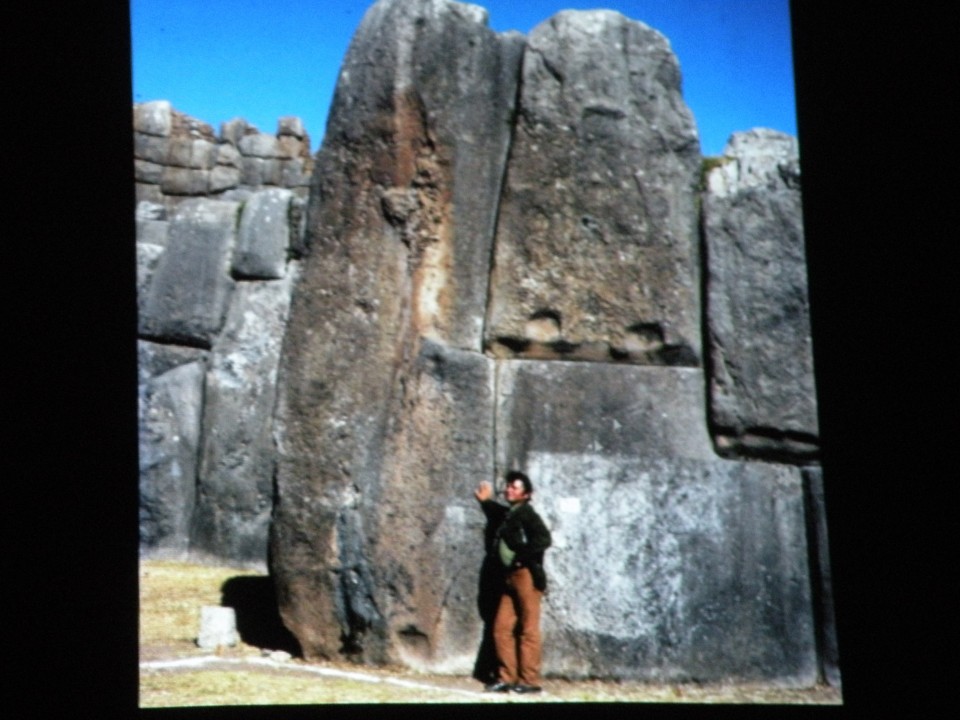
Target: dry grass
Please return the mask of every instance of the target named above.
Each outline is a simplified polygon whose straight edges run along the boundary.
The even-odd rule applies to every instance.
[[[298,659],[276,662],[263,657],[265,649],[242,643],[214,654],[196,645],[201,605],[220,605],[222,585],[232,578],[263,575],[255,571],[172,562],[143,561],[140,570],[140,707],[159,707],[261,705],[412,703],[559,702],[779,704],[840,705],[840,693],[826,686],[797,691],[753,686],[672,686],[592,681],[582,682],[545,679],[543,695],[527,697],[484,693],[473,678],[423,675],[401,668],[364,668],[344,663],[307,663]],[[162,661],[180,662],[181,666],[157,665]]]
[[[176,562],[145,561],[141,563],[139,595],[140,603],[140,616],[139,639],[141,652],[158,645],[166,652],[172,651],[175,656],[197,654],[198,650],[195,641],[199,625],[200,607],[204,605],[219,605],[221,601],[220,587],[230,578],[240,575],[258,575],[254,571],[215,567],[209,567]]]
[[[268,671],[211,669],[186,672],[157,671],[145,673],[141,679],[141,707],[245,705],[368,703],[421,703],[430,701],[423,691],[380,685],[367,685],[346,679],[326,678],[322,679],[289,671],[287,675]],[[433,697],[433,702],[446,702],[439,693]]]

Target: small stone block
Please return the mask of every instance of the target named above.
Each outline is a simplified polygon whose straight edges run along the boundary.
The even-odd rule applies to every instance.
[[[223,646],[235,646],[239,639],[236,628],[236,618],[235,611],[232,607],[209,606],[202,606],[200,616],[200,628],[197,641],[199,647],[205,649],[213,649]]]

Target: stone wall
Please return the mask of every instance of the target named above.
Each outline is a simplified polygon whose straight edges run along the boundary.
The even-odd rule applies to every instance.
[[[809,684],[824,676],[837,681],[826,552],[796,139],[764,129],[735,134],[720,158],[702,159],[694,119],[682,99],[680,69],[666,37],[611,11],[561,12],[526,35],[490,31],[483,8],[444,0],[380,0],[369,9],[346,55],[304,214],[305,186],[264,183],[264,163],[234,163],[248,183],[220,191],[218,158],[291,159],[253,155],[251,148],[280,145],[227,123],[219,138],[194,128],[190,168],[171,164],[180,189],[207,189],[194,197],[164,192],[163,170],[138,178],[141,332],[141,526],[144,551],[265,563],[268,554],[284,620],[309,658],[349,657],[364,663],[396,662],[432,671],[485,674],[484,520],[471,494],[476,484],[517,467],[534,477],[537,507],[554,532],[554,546],[546,555],[551,588],[544,605],[545,672],[570,676]],[[137,107],[135,127],[203,128],[160,102]]]
[[[141,546],[144,556],[223,559],[265,567],[267,535],[274,494],[272,421],[278,359],[293,283],[297,273],[296,247],[301,245],[311,160],[308,137],[298,118],[280,118],[276,136],[261,133],[240,119],[224,123],[217,138],[209,125],[178,112],[163,100],[135,105],[133,115],[137,193],[137,276],[139,309]]]
[[[210,125],[173,109],[168,101],[159,100],[135,105],[133,113],[136,196],[137,201],[158,204],[171,210],[183,199],[189,197],[215,197],[226,199],[244,196],[247,192],[267,187],[290,188],[305,198],[313,166],[309,137],[300,119],[295,117],[280,117],[276,134],[264,133],[240,118],[223,123],[217,136]]]

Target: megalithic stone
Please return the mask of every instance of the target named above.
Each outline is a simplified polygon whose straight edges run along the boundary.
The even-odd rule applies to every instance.
[[[695,366],[701,361],[696,183],[700,164],[699,140],[691,112],[682,100],[680,66],[666,39],[655,30],[612,11],[564,11],[533,28],[524,60],[516,130],[500,212],[486,336],[487,346],[500,357],[558,358]]]
[[[481,564],[482,530],[471,493],[476,482],[492,473],[492,361],[479,353],[496,211],[509,141],[523,39],[518,34],[498,35],[488,28],[483,8],[444,0],[380,0],[366,12],[344,60],[312,183],[303,271],[294,294],[282,358],[275,429],[278,446],[277,490],[271,536],[271,570],[277,584],[281,615],[308,657],[334,657],[345,651],[370,662],[403,661],[422,667],[470,668],[481,631],[480,619],[470,613],[473,579],[467,569]]]
[[[291,244],[290,207],[293,197],[293,191],[283,188],[270,188],[253,193],[245,203],[239,224],[237,241],[232,264],[232,272],[235,277],[272,280],[284,277],[287,269],[288,252]]]
[[[290,249],[302,261],[281,356],[274,430],[277,453],[269,561],[281,615],[308,659],[350,656],[364,663],[396,663],[437,672],[469,672],[483,638],[478,599],[485,529],[471,493],[477,482],[511,467],[530,471],[556,542],[546,558],[553,585],[544,624],[547,672],[669,681],[742,679],[804,686],[817,672],[800,469],[784,463],[728,460],[715,453],[705,398],[711,367],[703,367],[697,195],[701,160],[695,125],[680,95],[680,68],[664,37],[609,10],[557,14],[524,38],[490,32],[483,9],[447,0],[380,0],[366,13],[344,61],[311,188],[305,241]]]
[[[203,376],[208,353],[202,350],[138,341],[139,388],[139,481],[140,487],[139,518],[141,551],[148,556],[182,558],[189,550],[189,529],[194,509],[203,406]]]
[[[271,420],[275,404],[277,366],[295,271],[291,267],[286,278],[269,282],[243,282],[237,284],[224,327],[210,353],[203,389],[204,400],[202,442],[199,455],[199,472],[195,487],[197,495],[191,530],[191,549],[196,552],[248,562],[266,563],[268,530],[273,500],[274,446],[271,430]]]
[[[523,468],[534,479],[536,506],[552,530],[554,545],[546,554],[545,567],[553,585],[543,623],[545,664],[552,672],[571,677],[608,676],[663,682],[745,680],[806,687],[816,681],[817,664],[801,470],[788,465],[724,460],[714,453],[706,429],[703,373],[701,369],[573,362],[505,360],[498,369],[497,448],[503,466]]]
[[[718,450],[725,455],[776,458],[801,464],[818,458],[819,440],[801,198],[799,152],[796,138],[776,131],[760,129],[734,134],[707,177],[703,206],[703,222],[707,262],[707,321],[712,372],[710,378],[710,417],[716,433]]]
[[[153,275],[148,294],[140,315],[140,336],[146,339],[209,349],[223,323],[234,282],[230,275],[230,263],[236,237],[240,203],[202,198],[186,200],[180,204],[170,222],[166,248]]]

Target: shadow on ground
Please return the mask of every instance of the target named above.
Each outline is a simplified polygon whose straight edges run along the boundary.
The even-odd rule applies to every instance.
[[[236,616],[237,630],[241,640],[248,645],[264,649],[285,651],[296,657],[303,655],[296,639],[282,623],[271,578],[260,576],[238,576],[227,579],[221,587],[221,605],[234,608]]]

